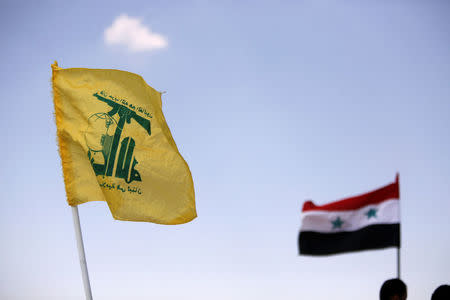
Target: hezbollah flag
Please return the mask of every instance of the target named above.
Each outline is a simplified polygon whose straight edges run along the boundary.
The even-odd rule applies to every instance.
[[[188,166],[180,154],[164,118],[162,111],[161,94],[147,84],[141,76],[128,72],[117,70],[75,68],[61,69],[56,62],[52,67],[53,73],[52,78],[56,124],[68,204],[73,206],[92,201],[106,201],[114,218],[119,220],[142,221],[164,224],[181,224],[193,220],[196,216],[195,200],[192,176]]]

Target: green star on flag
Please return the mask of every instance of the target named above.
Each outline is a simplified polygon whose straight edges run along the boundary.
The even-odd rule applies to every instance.
[[[368,209],[370,210],[365,213],[365,214],[369,220],[370,219],[373,217],[373,218],[377,218],[377,214],[376,216],[377,210],[373,208],[370,208],[372,209]]]
[[[337,216],[336,220],[332,221],[331,222],[333,226],[333,229],[341,228],[343,223],[344,223],[339,216],[338,218]]]

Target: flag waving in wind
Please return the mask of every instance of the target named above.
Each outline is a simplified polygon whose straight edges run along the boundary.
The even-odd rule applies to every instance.
[[[162,112],[161,94],[145,83],[142,77],[126,71],[76,68],[62,69],[56,63],[52,66],[53,74],[52,79],[55,111],[58,139],[68,203],[72,206],[91,201],[106,201],[115,220],[144,221],[165,224],[179,224],[188,222],[196,217],[195,200],[192,177],[188,166],[178,151]]]
[[[400,247],[400,224],[399,201],[399,179],[398,174],[395,182],[368,193],[319,206],[310,201],[304,202],[302,213],[302,224],[299,236],[299,249],[301,255],[327,255],[353,251],[384,248],[389,247]]]

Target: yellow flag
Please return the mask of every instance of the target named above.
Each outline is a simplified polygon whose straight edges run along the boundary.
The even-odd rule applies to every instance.
[[[148,85],[139,75],[117,70],[74,68],[65,69],[59,68],[56,62],[52,67],[53,73],[52,77],[55,113],[60,153],[61,157],[68,204],[72,206],[91,201],[106,201],[114,218],[121,220],[152,222],[162,224],[183,224],[196,218],[195,198],[192,177],[188,166],[180,154],[167,125],[162,111],[161,94]]]

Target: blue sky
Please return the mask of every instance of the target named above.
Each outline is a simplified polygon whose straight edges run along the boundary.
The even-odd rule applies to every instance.
[[[297,256],[297,237],[300,224],[300,209],[304,200],[311,199],[320,204],[368,191],[393,181],[396,171],[400,173],[402,234],[402,277],[408,286],[409,299],[428,299],[435,287],[450,280],[450,187],[450,84],[449,20],[450,4],[446,1],[324,1],[159,1],[39,2],[3,1],[0,5],[0,25],[3,40],[0,54],[3,116],[0,120],[2,145],[0,232],[2,240],[0,255],[0,299],[80,299],[84,297],[70,208],[66,203],[59,156],[57,150],[50,81],[50,65],[56,59],[61,67],[115,68],[141,74],[154,89],[163,91],[163,110],[178,147],[191,168],[195,186],[198,218],[189,224],[174,226],[114,221],[105,203],[89,203],[79,206],[94,299],[353,299],[377,299],[381,282],[396,275],[396,250],[390,249],[318,258]],[[166,47],[145,51],[132,51],[125,46],[106,44],[104,33],[123,14],[141,20],[142,25],[167,39]]]

